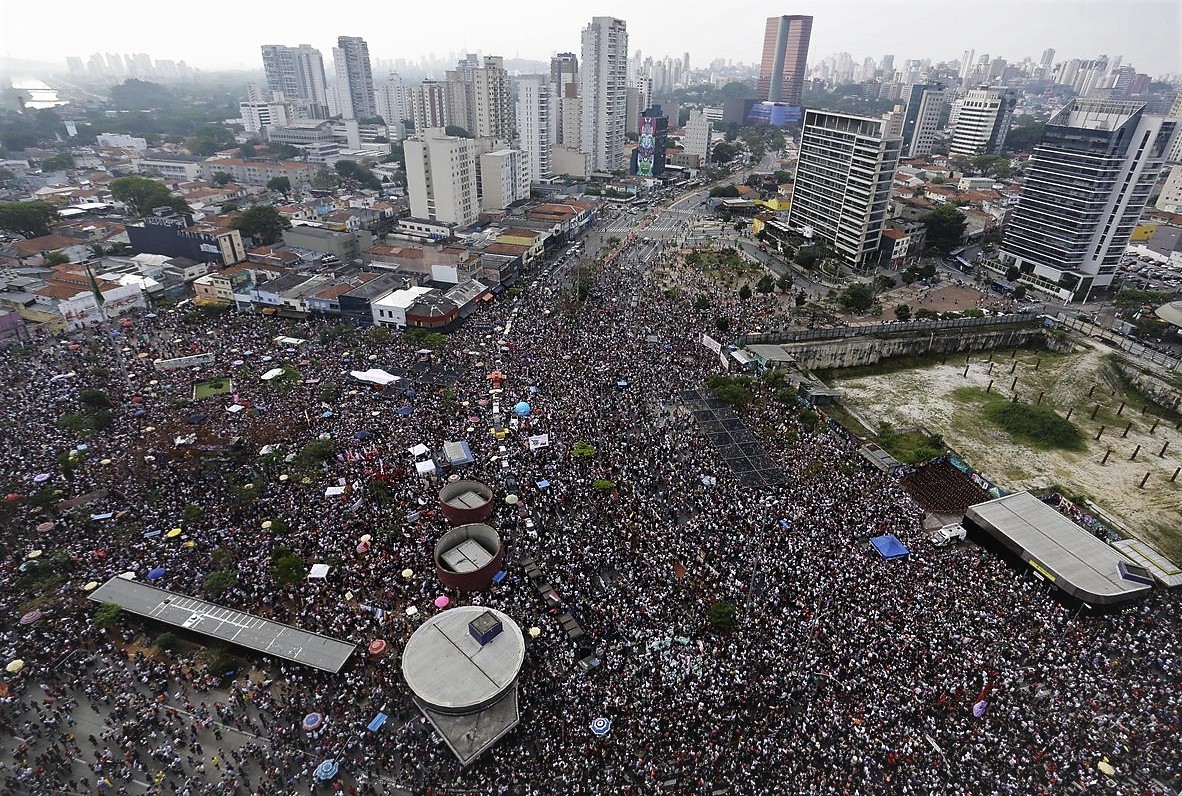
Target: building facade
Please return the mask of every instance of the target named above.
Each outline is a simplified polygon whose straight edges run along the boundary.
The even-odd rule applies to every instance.
[[[309,45],[302,44],[297,47],[278,45],[263,45],[261,49],[267,84],[270,91],[281,93],[284,99],[291,103],[301,118],[323,119],[328,117],[327,85],[321,52]]]
[[[760,70],[757,86],[757,97],[758,101],[780,102],[792,105],[800,105],[806,71],[807,58],[813,20],[812,16],[794,15],[784,15],[767,18]]]
[[[883,224],[887,215],[892,181],[902,149],[902,137],[887,134],[885,120],[833,112],[810,110],[805,113],[799,155],[788,218],[789,228],[806,238],[825,243],[849,266],[859,270],[878,261]]]
[[[464,226],[470,225],[477,220],[479,211],[476,177],[476,154],[475,143],[472,139],[446,135],[441,127],[424,130],[404,142],[404,147],[411,215],[415,218]]]
[[[1166,148],[1178,121],[1147,114],[1144,103],[1076,98],[1052,117],[1026,168],[1026,175],[1017,206],[1013,211],[999,253],[1002,264],[1018,266],[1029,284],[1064,300],[1085,299],[1092,289],[1110,285],[1162,166]]]
[[[551,149],[555,142],[558,127],[556,115],[558,104],[553,85],[545,75],[526,75],[516,79],[516,95],[517,136],[526,159],[530,181],[539,181],[552,175]]]
[[[473,127],[468,131],[478,138],[491,137],[503,139],[511,139],[514,129],[514,113],[510,81],[509,76],[503,65],[503,58],[495,56],[485,56],[482,68],[472,71]]]
[[[337,83],[337,98],[340,114],[347,119],[355,119],[372,117],[377,115],[375,92],[367,43],[361,37],[339,36],[338,46],[333,49],[334,65]]]
[[[713,131],[713,121],[707,117],[706,111],[702,109],[692,109],[686,124],[682,141],[687,153],[697,155],[703,163],[707,162],[710,153]]]
[[[626,24],[623,20],[610,17],[594,17],[582,33],[581,63],[579,72],[581,125],[581,146],[590,156],[592,170],[612,171],[623,169],[625,165],[624,147],[626,119],[627,60],[628,40]]]
[[[938,83],[910,84],[902,91],[903,111],[901,135],[903,139],[904,147],[903,156],[908,158],[925,157],[931,154],[935,142],[941,116],[945,103],[945,85]]]
[[[488,212],[502,211],[514,203],[530,197],[530,171],[525,153],[517,149],[502,149],[480,155],[481,209]]]
[[[160,209],[135,224],[127,224],[126,229],[132,250],[136,254],[145,253],[187,258],[197,263],[216,263],[224,266],[243,261],[246,256],[239,230],[228,230],[202,225],[195,225],[191,216],[177,213],[170,209]]]
[[[1016,102],[1016,96],[1012,89],[981,87],[969,91],[961,98],[955,120],[952,138],[949,148],[950,154],[971,157],[987,154],[997,154],[1002,151]]]

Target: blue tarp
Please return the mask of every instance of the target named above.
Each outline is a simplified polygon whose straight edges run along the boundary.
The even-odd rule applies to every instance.
[[[875,537],[870,540],[870,543],[883,559],[888,560],[899,558],[907,558],[909,555],[909,551],[900,541],[897,537],[892,534],[888,534],[879,537]]]
[[[377,732],[387,721],[388,717],[385,713],[379,712],[367,726],[367,729],[372,732]]]

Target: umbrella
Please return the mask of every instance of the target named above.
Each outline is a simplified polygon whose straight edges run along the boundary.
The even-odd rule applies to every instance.
[[[43,615],[41,611],[37,609],[35,609],[26,613],[20,618],[19,623],[22,625],[30,625],[36,623]]]
[[[55,528],[55,523],[51,521],[47,521],[39,524],[36,527],[37,532],[41,533],[45,533],[51,531]]]
[[[542,632],[540,627],[534,626],[529,628],[529,634],[532,638],[536,638],[540,636]]]
[[[360,430],[354,434],[355,439],[361,441],[369,439],[372,435],[372,432],[365,430]]]
[[[90,581],[82,587],[83,591],[91,591],[98,587],[98,581]]]
[[[509,505],[516,505],[519,501],[519,496],[512,494],[505,496],[505,503]]]
[[[40,557],[43,553],[43,551],[39,549],[36,549],[29,552],[26,557],[29,559],[35,559]]]
[[[175,538],[182,533],[182,528],[173,528],[167,532],[166,537],[169,538]]]
[[[400,416],[408,416],[412,414],[414,410],[412,406],[402,406],[397,409],[397,414]]]
[[[326,760],[319,764],[315,770],[315,775],[318,780],[327,781],[336,776],[339,770],[339,764],[334,760]]]
[[[47,473],[42,473],[35,475],[33,479],[34,483],[39,484],[45,483],[47,481],[51,478],[51,474]]]
[[[21,495],[17,493],[8,493],[5,499],[9,502],[15,502],[21,500]]]
[[[451,600],[445,595],[439,595],[434,601],[434,605],[438,608],[442,609],[447,607]]]
[[[973,705],[972,711],[974,716],[978,718],[982,717],[986,711],[988,704],[986,700],[982,700]]]
[[[377,656],[382,654],[385,650],[387,646],[387,642],[382,639],[376,639],[368,645],[368,652],[372,655]]]
[[[161,567],[156,567],[149,571],[147,575],[149,580],[156,580],[162,577],[166,573],[166,569]]]
[[[307,731],[311,731],[320,727],[323,722],[323,716],[320,714],[312,711],[303,718],[302,728]]]
[[[527,416],[532,412],[530,405],[526,402],[522,401],[515,405],[513,411],[519,417]]]
[[[38,567],[38,562],[34,560],[26,560],[20,564],[18,568],[20,572],[25,573],[29,571]]]
[[[1108,776],[1115,774],[1115,768],[1105,760],[1099,762],[1096,767],[1103,773]]]
[[[590,726],[591,731],[598,736],[604,736],[610,731],[612,723],[610,719],[605,717],[601,717],[594,719]]]
[[[261,529],[267,530],[271,528],[273,524],[271,520],[266,520],[261,523]]]
[[[16,659],[7,664],[5,670],[10,673],[19,673],[25,666],[25,662],[21,659]]]
[[[360,554],[368,552],[371,546],[369,542],[361,541],[356,546],[356,552]]]
[[[372,535],[367,533],[360,537],[360,541],[365,542],[372,542]]]
[[[100,460],[100,464],[105,466],[111,464],[112,460],[108,458],[103,458],[105,459]]]
[[[408,580],[412,578],[414,574],[412,570],[408,568],[409,569],[405,569],[400,573],[403,578]]]
[[[130,320],[123,320],[121,323],[121,327],[126,328],[132,328],[135,324]]]

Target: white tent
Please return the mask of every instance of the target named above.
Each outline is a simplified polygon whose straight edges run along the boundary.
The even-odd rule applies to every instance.
[[[418,475],[422,476],[433,475],[436,471],[436,467],[434,461],[429,459],[424,461],[416,462],[416,471]]]
[[[327,575],[330,569],[329,565],[321,563],[317,563],[312,565],[308,574],[308,579],[324,579]]]
[[[226,407],[226,410],[228,413],[235,414],[247,408],[241,404],[233,404]]]
[[[264,380],[269,381],[281,376],[285,371],[281,368],[274,368],[261,375],[261,379]]]
[[[386,386],[401,380],[400,377],[394,375],[384,370],[376,368],[372,368],[365,371],[350,371],[350,375],[359,380],[365,382]]]
[[[426,455],[429,453],[429,448],[423,444],[419,443],[412,447],[407,449],[409,454],[417,458],[418,457]]]
[[[346,490],[346,486],[331,486],[326,488],[324,495],[326,497],[332,497],[342,495]]]

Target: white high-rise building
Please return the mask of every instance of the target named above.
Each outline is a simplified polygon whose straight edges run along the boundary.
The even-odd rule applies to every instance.
[[[511,87],[509,76],[503,65],[503,58],[494,56],[485,56],[483,67],[472,71],[472,90],[473,104],[472,113],[474,128],[468,131],[478,138],[492,138],[509,139],[513,134],[514,120]]]
[[[345,119],[356,119],[376,116],[375,92],[367,43],[361,37],[339,36],[337,47],[333,48],[334,66],[337,83],[337,91],[336,96],[339,112]]]
[[[515,202],[528,198],[530,194],[530,181],[527,159],[522,151],[517,149],[503,149],[481,154],[480,159],[481,209],[490,212],[502,211]]]
[[[391,73],[386,81],[378,83],[375,87],[375,98],[377,114],[382,117],[389,129],[397,128],[403,120],[413,120],[413,114],[410,96],[410,88],[397,73]]]
[[[552,176],[551,149],[556,141],[557,127],[556,113],[558,105],[554,88],[547,75],[527,75],[516,78],[516,116],[517,136],[526,159],[530,181],[536,181]]]
[[[448,111],[446,84],[430,81],[423,81],[420,85],[411,87],[409,91],[411,119],[417,132],[437,127],[441,128],[453,123]]]
[[[321,53],[310,45],[302,44],[297,47],[278,45],[262,45],[261,50],[268,90],[282,94],[283,98],[292,104],[296,112],[301,118],[318,119],[328,118],[329,113],[325,72]]]
[[[969,91],[961,100],[957,114],[949,150],[951,154],[972,157],[985,154],[996,154],[1002,151],[1017,99],[1012,89],[981,87]]]
[[[683,143],[686,153],[699,155],[704,166],[707,162],[710,154],[713,127],[713,122],[708,118],[705,110],[693,108],[690,112],[685,128]]]
[[[404,142],[408,196],[412,218],[466,226],[475,222],[479,214],[478,192],[476,182],[476,154],[475,143],[472,139],[446,135],[442,128],[433,128],[420,131]]]
[[[904,157],[923,157],[931,154],[945,101],[944,85],[940,83],[910,84],[904,88],[902,99],[904,110],[903,126],[901,131],[904,141]]]
[[[1110,285],[1161,169],[1166,147],[1178,124],[1176,119],[1146,114],[1145,103],[1078,98],[1052,116],[1025,169],[1025,178],[1018,203],[1012,212],[999,253],[1002,263],[1016,265],[1030,283],[1062,300],[1086,300],[1092,289]]]
[[[265,135],[265,131],[271,127],[286,127],[295,117],[291,105],[285,101],[275,100],[250,99],[239,104],[240,116],[245,132],[252,135]]]
[[[610,17],[594,17],[582,33],[582,46],[580,67],[581,147],[589,154],[593,170],[615,171],[626,167],[624,154],[628,60],[627,54],[628,38],[625,21]]]
[[[798,160],[788,218],[789,227],[809,239],[826,243],[852,268],[862,269],[878,262],[883,224],[887,215],[891,186],[902,148],[901,136],[887,134],[885,120],[827,111],[807,110],[804,117]]]

